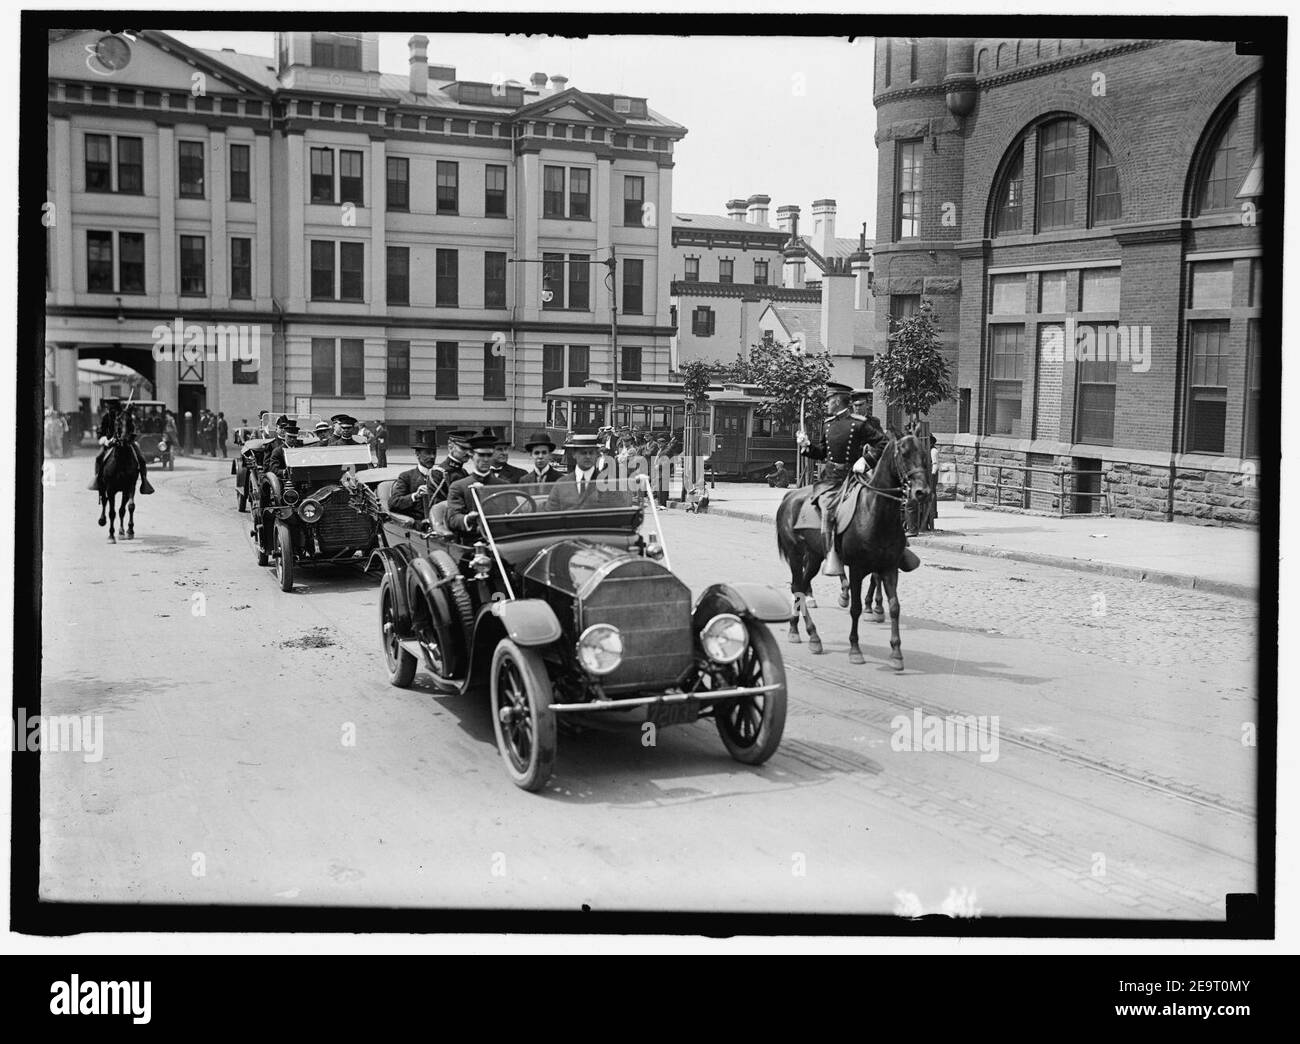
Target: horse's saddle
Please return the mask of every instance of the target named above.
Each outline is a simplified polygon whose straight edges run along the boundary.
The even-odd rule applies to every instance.
[[[835,533],[842,534],[849,526],[858,508],[860,498],[866,491],[865,487],[853,476],[841,487],[831,487],[805,499],[794,528],[821,532],[823,514],[830,506],[833,499],[838,496],[839,501],[835,508]]]

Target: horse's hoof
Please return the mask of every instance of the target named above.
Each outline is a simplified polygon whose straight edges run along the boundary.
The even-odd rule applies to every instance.
[[[823,646],[819,639],[810,639],[809,645],[811,653],[818,655],[823,654]]]
[[[891,665],[896,672],[902,672],[904,669],[904,664],[901,658],[896,661],[894,661]]]
[[[100,518],[97,523],[101,528],[107,525],[106,519]]]
[[[796,633],[789,633],[788,639],[791,644],[802,644],[802,639],[800,635]]]
[[[841,593],[838,597],[838,603],[840,608],[848,608],[850,603],[850,595],[847,593]]]
[[[808,609],[813,609],[818,608],[816,600],[810,595],[805,596],[805,607]]]
[[[873,618],[876,623],[885,623],[886,617],[883,611],[882,611],[878,613],[873,613]]]
[[[849,651],[849,661],[853,664],[865,664],[865,658],[859,648],[851,648]]]

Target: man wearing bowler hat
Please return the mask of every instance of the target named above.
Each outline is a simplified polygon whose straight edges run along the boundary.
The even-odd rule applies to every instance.
[[[465,476],[452,484],[447,500],[447,515],[446,520],[448,528],[459,537],[473,539],[479,534],[479,513],[470,489],[480,486],[511,485],[510,481],[497,476],[492,470],[497,439],[491,431],[485,431],[468,440],[472,456],[467,465]]]
[[[543,431],[532,435],[523,448],[531,455],[533,466],[519,481],[532,484],[551,483],[558,481],[563,477],[563,473],[556,469],[551,462],[551,455],[557,447]]]
[[[525,472],[509,463],[508,454],[511,447],[511,440],[502,437],[495,440],[494,449],[494,458],[491,468],[492,473],[500,479],[508,483],[518,483],[523,482]]]
[[[434,491],[443,479],[437,468],[437,444],[436,431],[431,428],[417,430],[412,441],[412,446],[417,458],[417,466],[402,473],[394,483],[389,499],[388,510],[422,520],[426,519],[430,507],[436,502],[433,498]]]

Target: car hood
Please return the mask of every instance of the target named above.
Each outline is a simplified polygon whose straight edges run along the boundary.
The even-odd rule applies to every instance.
[[[575,596],[580,596],[589,590],[619,562],[634,561],[650,572],[669,572],[662,564],[633,553],[603,544],[580,539],[561,541],[540,551],[523,570],[523,575],[529,580]]]

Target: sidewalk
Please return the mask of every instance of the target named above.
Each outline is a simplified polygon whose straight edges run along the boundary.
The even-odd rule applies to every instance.
[[[936,531],[911,539],[915,548],[932,546],[959,553],[1003,558],[1175,586],[1249,599],[1257,598],[1260,556],[1259,537],[1257,530],[1114,518],[1060,518],[1008,513],[970,507],[956,501],[940,501]],[[772,524],[779,504],[786,491],[748,484],[720,483],[710,490],[710,513]]]

